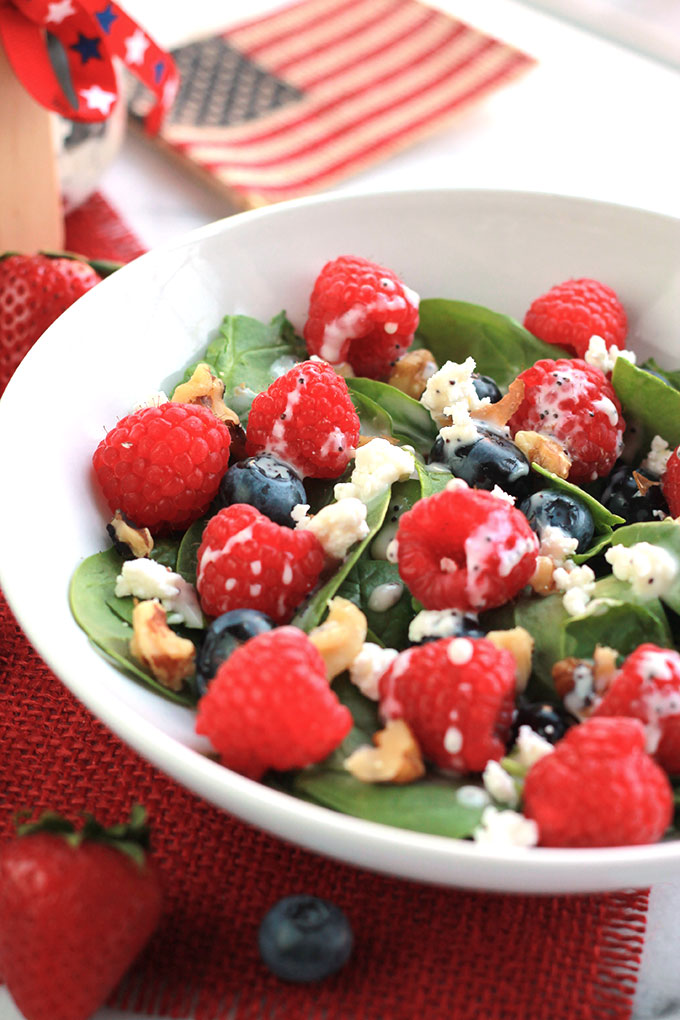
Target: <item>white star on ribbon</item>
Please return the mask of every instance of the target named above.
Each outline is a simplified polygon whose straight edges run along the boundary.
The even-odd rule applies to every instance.
[[[146,51],[149,45],[149,40],[139,28],[133,34],[125,39],[126,53],[126,63],[130,65],[140,65],[143,63]]]
[[[75,9],[72,5],[71,0],[56,0],[56,2],[52,2],[48,4],[48,9],[46,17],[46,21],[55,24],[59,24],[67,17],[76,13]]]
[[[92,85],[90,88],[80,90],[80,95],[86,102],[89,109],[96,109],[105,115],[109,114],[112,105],[116,99],[116,94],[105,90],[97,85]]]

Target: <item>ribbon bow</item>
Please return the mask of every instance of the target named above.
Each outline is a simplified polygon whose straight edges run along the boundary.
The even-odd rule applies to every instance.
[[[88,122],[101,121],[109,116],[119,96],[112,58],[117,57],[153,92],[156,102],[146,119],[146,128],[154,133],[159,130],[163,116],[173,103],[178,87],[178,75],[173,61],[113,0],[0,0],[0,42],[4,47],[12,69],[27,91],[43,106],[69,119]],[[67,59],[71,80],[70,97],[56,76],[48,52],[46,32],[56,36]]]

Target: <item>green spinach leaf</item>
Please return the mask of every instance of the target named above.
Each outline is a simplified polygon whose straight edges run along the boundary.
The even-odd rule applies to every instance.
[[[658,373],[664,377],[673,388],[680,391],[680,370],[668,370],[662,367],[656,362],[654,358],[649,358],[638,367]]]
[[[202,517],[194,522],[185,533],[180,543],[177,556],[176,571],[188,582],[195,585],[197,569],[197,555],[205,527],[209,519],[208,517]]]
[[[680,392],[652,375],[622,358],[617,358],[612,375],[612,384],[621,403],[624,417],[629,425],[633,422],[642,430],[647,447],[655,435],[662,436],[673,449],[680,444]]]
[[[418,401],[386,383],[364,378],[357,377],[346,380],[353,399],[355,394],[368,399],[388,415],[391,422],[391,434],[402,442],[413,445],[417,451],[423,454],[429,453],[438,433],[437,427],[426,408]]]

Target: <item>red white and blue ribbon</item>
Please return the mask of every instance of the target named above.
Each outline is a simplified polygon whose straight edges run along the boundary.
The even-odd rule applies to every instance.
[[[0,0],[0,40],[14,73],[29,93],[43,106],[69,119],[88,122],[102,121],[109,116],[118,99],[118,88],[113,60],[117,57],[155,95],[156,103],[146,119],[147,129],[155,133],[159,129],[164,115],[173,103],[178,87],[178,75],[172,58],[157,45],[143,29],[112,0]],[[71,99],[58,80],[48,54],[46,32],[58,39],[67,58],[72,87]]]

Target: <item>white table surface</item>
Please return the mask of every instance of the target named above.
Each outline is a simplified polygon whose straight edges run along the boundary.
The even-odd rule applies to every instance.
[[[464,113],[447,130],[337,187],[341,191],[450,186],[516,189],[563,193],[630,204],[680,217],[680,72],[661,60],[646,57],[514,0],[442,0],[435,5],[523,49],[539,61],[535,68]],[[137,137],[127,137],[120,155],[102,179],[100,188],[149,248],[234,212],[229,202],[203,187]],[[654,887],[634,1015],[636,1020],[680,1020],[680,976],[675,949],[680,925],[680,877],[677,885]],[[128,0],[123,5],[163,46],[170,47],[281,5],[273,0],[193,0],[188,4],[168,4],[166,0]],[[0,990],[0,1020],[21,1020],[4,990]],[[96,1020],[131,1020],[131,1015],[102,1009]]]

